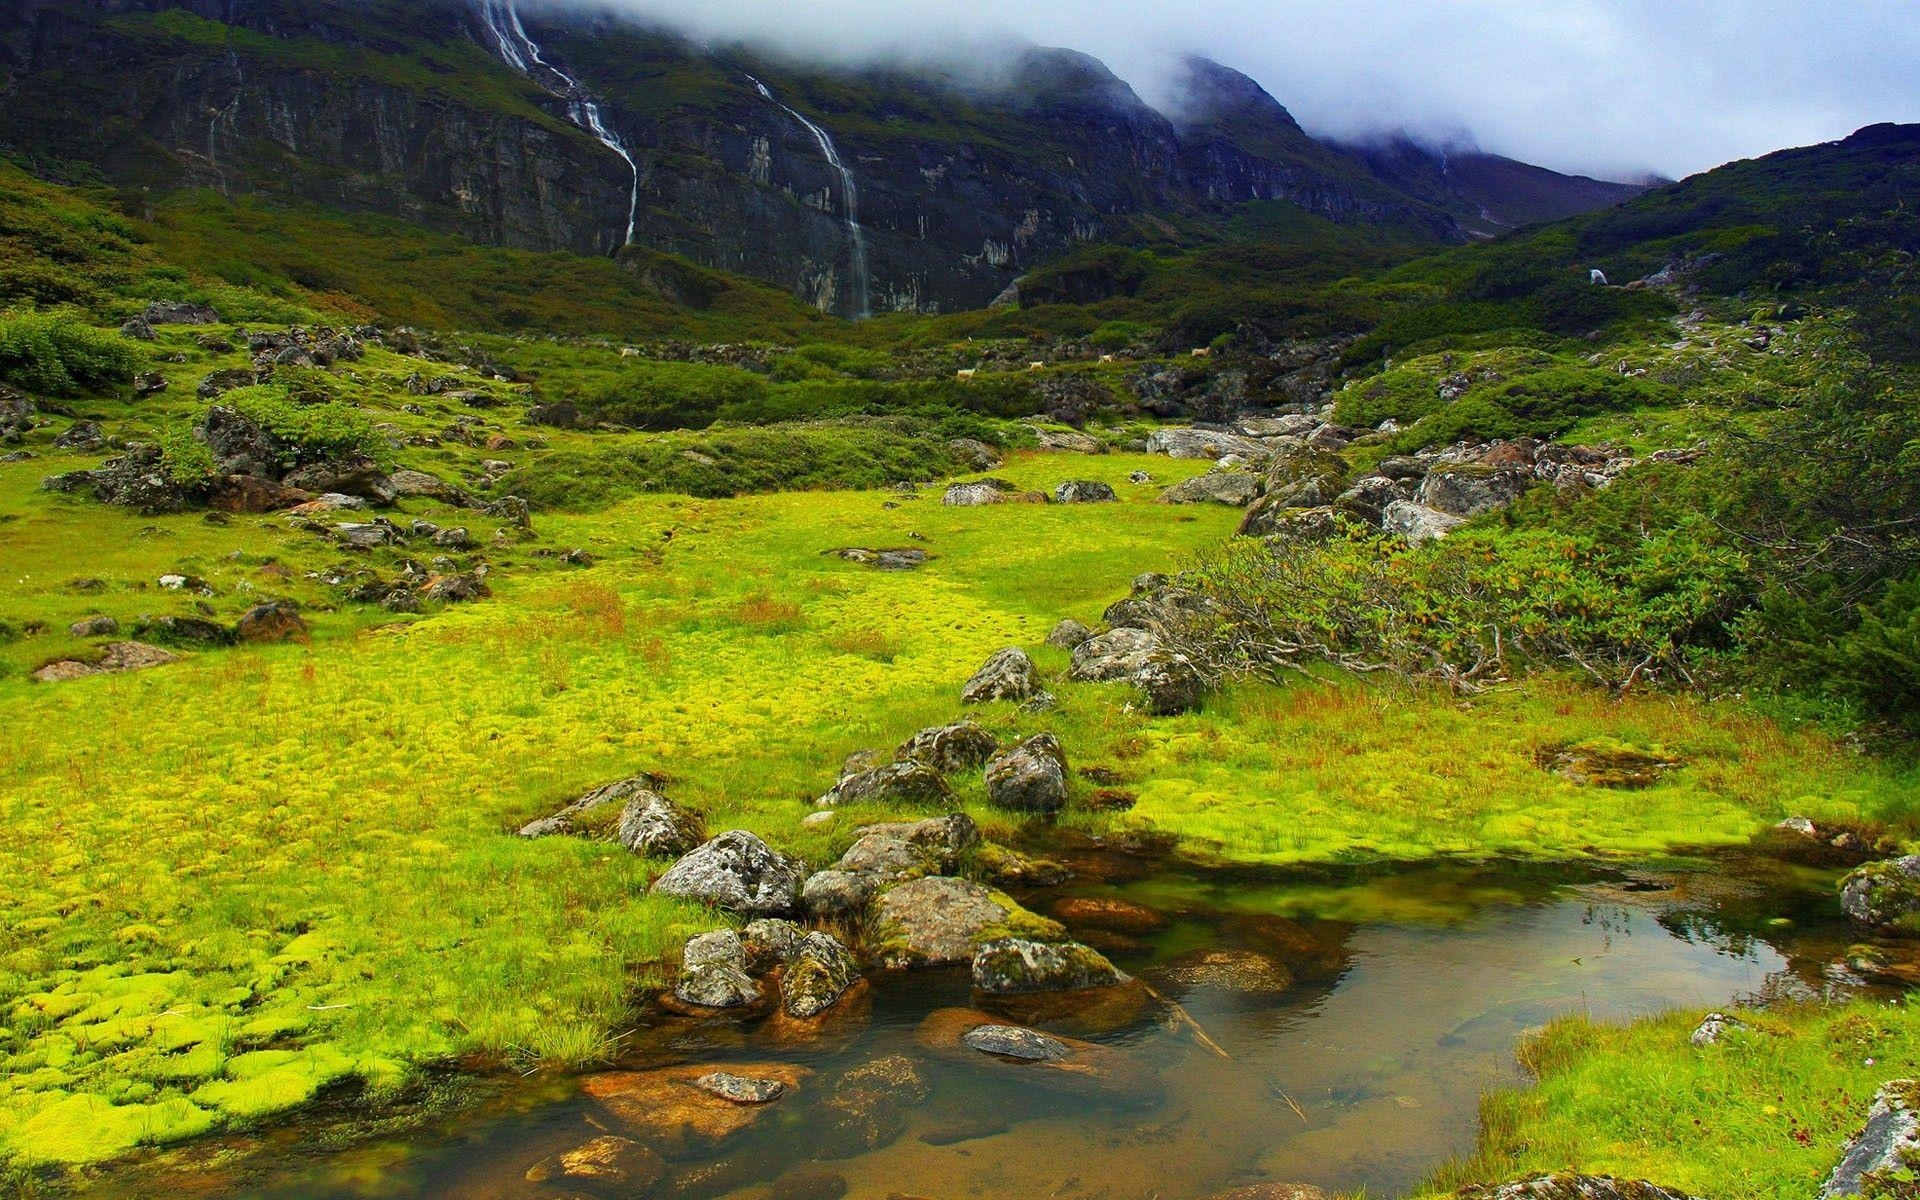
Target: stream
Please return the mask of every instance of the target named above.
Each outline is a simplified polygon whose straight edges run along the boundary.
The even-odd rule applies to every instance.
[[[1827,873],[1745,855],[1674,870],[1594,870],[1512,863],[1260,874],[1206,870],[1079,843],[1046,847],[1077,871],[1073,884],[1022,897],[1042,913],[1064,898],[1125,900],[1165,919],[1157,929],[1070,927],[1152,988],[1068,1006],[1026,1001],[1004,1016],[1106,1047],[1128,1070],[1111,1086],[1063,1086],[1022,1063],[959,1051],[930,1035],[940,1012],[975,1005],[964,970],[883,978],[837,1022],[798,1038],[774,1021],[694,1020],[651,1010],[640,1017],[615,1074],[506,1084],[489,1102],[386,1140],[315,1152],[290,1131],[270,1153],[195,1194],[287,1198],[457,1197],[492,1200],[586,1197],[894,1198],[1031,1197],[1053,1200],[1191,1200],[1246,1183],[1286,1182],[1386,1196],[1407,1193],[1447,1157],[1472,1150],[1481,1093],[1525,1082],[1513,1052],[1524,1033],[1568,1012],[1616,1023],[1663,1010],[1864,990],[1829,966],[1849,941]],[[616,1084],[643,1082],[662,1069],[762,1071],[773,1063],[798,1083],[721,1139],[667,1121],[641,1129],[622,1119]],[[630,1135],[666,1151],[620,1177],[553,1179],[556,1158],[608,1134]]]

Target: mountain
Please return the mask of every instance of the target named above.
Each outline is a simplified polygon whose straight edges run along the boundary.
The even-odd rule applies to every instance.
[[[1381,183],[1407,195],[1419,197],[1454,216],[1465,230],[1477,236],[1494,236],[1521,226],[1550,222],[1622,203],[1646,192],[1659,181],[1623,183],[1562,174],[1469,147],[1433,148],[1402,135],[1342,148]]]
[[[390,216],[489,245],[606,255],[632,244],[775,283],[823,310],[846,315],[981,307],[1032,267],[1150,219],[1202,240],[1247,201],[1287,201],[1318,217],[1433,245],[1466,240],[1485,223],[1515,224],[1613,202],[1622,189],[1489,158],[1467,184],[1315,141],[1251,78],[1201,59],[1189,63],[1189,99],[1175,120],[1153,109],[1098,61],[1067,50],[1031,49],[1015,59],[991,87],[934,70],[881,67],[836,73],[767,61],[741,46],[709,47],[604,14],[519,11],[507,0],[14,0],[0,15],[0,151],[55,180],[108,182],[144,202],[192,188]]]

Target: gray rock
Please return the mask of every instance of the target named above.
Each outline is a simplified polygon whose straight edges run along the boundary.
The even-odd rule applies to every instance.
[[[345,546],[356,549],[368,549],[401,543],[402,539],[394,527],[382,522],[352,522],[336,524],[334,528],[335,539]]]
[[[1041,449],[1047,450],[1095,455],[1106,453],[1106,445],[1091,435],[1076,430],[1051,428],[1029,424],[1028,428],[1032,433]]]
[[[430,536],[430,541],[434,546],[458,551],[470,549],[476,544],[466,528],[457,526],[436,529]]]
[[[871,875],[836,869],[828,869],[813,874],[805,882],[802,892],[802,901],[807,913],[818,918],[832,918],[863,912],[878,892],[878,883]]]
[[[151,445],[132,446],[124,455],[110,459],[91,471],[74,472],[45,481],[42,486],[50,490],[67,491],[90,489],[100,502],[134,509],[147,514],[179,512],[188,506],[187,492],[167,474],[160,449]]]
[[[1850,873],[1840,882],[1842,909],[1855,921],[1871,927],[1886,927],[1920,914],[1920,854],[1867,864]]]
[[[143,341],[154,341],[157,335],[149,322],[142,317],[136,316],[123,323],[119,329],[120,336]]]
[[[779,1098],[787,1090],[785,1083],[778,1080],[754,1078],[717,1070],[700,1076],[694,1080],[694,1086],[712,1095],[737,1104],[764,1104]]]
[[[962,700],[966,703],[980,703],[998,700],[1024,702],[1034,697],[1039,690],[1036,671],[1031,660],[1024,651],[1011,647],[995,653],[967,682],[962,689]]]
[[[926,551],[912,548],[900,549],[875,549],[851,547],[828,550],[823,554],[885,571],[900,571],[916,569],[929,561],[932,556]]]
[[[1326,423],[1319,418],[1298,413],[1273,416],[1243,416],[1235,422],[1235,430],[1245,436],[1258,438],[1305,437]]]
[[[1118,498],[1111,486],[1099,481],[1076,480],[1059,483],[1054,490],[1055,502],[1067,504],[1115,502]]]
[[[1054,648],[1071,651],[1093,636],[1093,631],[1086,625],[1072,618],[1067,618],[1060,621],[1046,637],[1045,644]]]
[[[981,767],[998,748],[998,740],[973,721],[960,721],[952,724],[924,729],[914,735],[898,748],[896,756],[901,762],[916,761],[944,775]]]
[[[105,615],[97,615],[72,624],[69,628],[70,636],[81,637],[111,636],[119,634],[120,629],[119,623],[115,618]]]
[[[942,505],[965,507],[999,503],[1018,490],[1015,486],[1003,480],[989,478],[982,480],[956,483],[949,486],[942,496]]]
[[[706,840],[707,830],[701,816],[678,805],[663,795],[643,787],[632,792],[625,801],[615,835],[620,844],[636,854],[661,857],[671,857],[685,854]]]
[[[1243,507],[1255,500],[1260,494],[1261,486],[1259,478],[1244,471],[1222,470],[1200,475],[1172,487],[1162,494],[1160,502],[1170,504],[1215,503],[1233,507]]]
[[[1147,438],[1148,453],[1163,454],[1176,459],[1196,459],[1217,460],[1228,455],[1237,455],[1249,461],[1265,463],[1271,456],[1271,452],[1262,442],[1236,434],[1179,427],[1156,429]]]
[[[974,989],[990,995],[1010,995],[1111,986],[1127,979],[1103,955],[1080,943],[1043,943],[1020,938],[1003,938],[980,945],[972,958],[972,977]]]
[[[1566,1172],[1532,1177],[1491,1185],[1473,1185],[1460,1189],[1455,1195],[1461,1200],[1695,1200],[1686,1193],[1644,1181]]]
[[[1781,833],[1795,835],[1809,839],[1815,839],[1819,836],[1815,823],[1809,818],[1802,816],[1792,816],[1777,822],[1772,829]]]
[[[873,871],[880,860],[891,855],[891,851],[877,849],[883,842],[896,842],[906,845],[942,873],[954,870],[968,850],[979,844],[980,836],[976,824],[963,812],[911,822],[886,823],[863,826],[858,831],[860,837],[844,854],[837,865],[843,870]],[[877,847],[870,852],[862,847]]]
[[[81,420],[75,422],[53,440],[56,447],[85,453],[98,451],[106,446],[106,439],[103,429],[97,421]]]
[[[778,918],[759,918],[748,923],[741,932],[745,968],[751,975],[762,975],[790,961],[798,952],[807,931],[792,921]]]
[[[997,1025],[981,1025],[960,1036],[962,1044],[979,1052],[1026,1061],[1063,1061],[1071,1055],[1064,1043],[1033,1030],[1017,1026]]]
[[[1532,471],[1517,468],[1488,468],[1474,463],[1436,467],[1428,473],[1420,488],[1419,502],[1429,508],[1458,517],[1468,517],[1508,506],[1535,482]]]
[[[1397,535],[1413,545],[1443,538],[1464,523],[1464,519],[1405,500],[1395,500],[1385,506],[1382,515],[1382,527],[1385,532]]]
[[[402,468],[394,471],[384,479],[384,489],[397,498],[426,498],[464,507],[470,501],[464,491],[428,473],[412,469]]]
[[[144,321],[151,325],[166,324],[207,325],[220,323],[220,316],[212,307],[194,302],[170,300],[155,300],[148,304],[143,314]]]
[[[847,776],[816,802],[820,808],[867,802],[913,805],[945,804],[952,800],[952,792],[940,772],[923,762],[910,760],[896,762]]]
[[[1720,1043],[1727,1033],[1737,1031],[1746,1031],[1749,1027],[1743,1022],[1718,1012],[1708,1014],[1690,1036],[1689,1041],[1694,1048],[1699,1048]]]
[[[846,948],[830,934],[815,931],[806,935],[788,964],[782,981],[783,1009],[789,1016],[802,1019],[810,1018],[832,1006],[860,977],[858,966]]]
[[[697,936],[688,942],[683,952],[682,969],[674,988],[674,996],[684,1003],[701,1007],[721,1009],[745,1006],[757,1002],[761,996],[758,986],[744,970],[744,947],[738,935],[732,930],[719,930]]]
[[[951,965],[971,961],[976,943],[1005,930],[1010,920],[1023,911],[979,883],[947,876],[933,876],[904,883],[882,894],[874,906],[875,921],[869,945],[883,966],[891,970]],[[1040,919],[1026,914],[1029,923]]]
[[[963,466],[972,471],[986,471],[996,469],[1002,465],[999,452],[987,443],[971,438],[956,438],[948,441],[947,448]]]
[[[1038,812],[1055,812],[1066,805],[1066,761],[1060,744],[1052,734],[1040,734],[1028,739],[985,765],[984,776],[990,802],[1002,807]]]
[[[1088,639],[1074,649],[1069,674],[1072,679],[1084,682],[1095,682],[1127,679],[1145,666],[1150,656],[1161,649],[1161,637],[1147,628],[1122,627]]]
[[[1171,650],[1160,650],[1148,656],[1147,661],[1129,677],[1128,681],[1145,693],[1148,711],[1157,716],[1170,716],[1199,709],[1207,689],[1205,681],[1198,669],[1187,656]]]
[[[652,885],[653,893],[700,901],[738,912],[779,915],[795,910],[803,873],[798,863],[775,851],[753,833],[735,829],[720,835],[680,859]]]
[[[515,528],[525,531],[532,530],[531,506],[523,497],[507,496],[482,506],[480,511],[486,516],[507,522]]]
[[[1920,1167],[1920,1094],[1920,1081],[1902,1078],[1883,1085],[1877,1092],[1862,1130],[1850,1141],[1841,1159],[1820,1189],[1821,1200],[1881,1192],[1877,1185]],[[1885,1194],[1902,1195],[1897,1188]]]

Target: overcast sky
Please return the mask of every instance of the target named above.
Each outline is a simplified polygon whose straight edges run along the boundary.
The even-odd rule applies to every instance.
[[[835,0],[612,0],[706,38],[748,37],[805,56],[850,59],[982,44],[1000,36],[1084,50],[1103,59],[1153,103],[1167,104],[1171,60],[1180,53],[1201,53],[1254,75],[1312,132],[1351,137],[1402,126],[1431,136],[1470,131],[1484,148],[1562,170],[1615,176],[1651,171],[1676,177],[1775,149],[1833,139],[1871,122],[1920,120],[1920,0],[1199,0]]]

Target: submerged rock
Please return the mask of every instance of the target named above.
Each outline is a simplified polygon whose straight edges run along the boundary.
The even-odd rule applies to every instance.
[[[1293,973],[1279,960],[1255,951],[1228,949],[1200,949],[1178,956],[1146,974],[1171,989],[1182,991],[1211,991],[1247,995],[1272,995],[1287,991],[1293,984]]]
[[[653,893],[704,902],[741,913],[780,915],[796,909],[804,870],[799,863],[775,851],[753,833],[735,829],[720,835],[680,859],[652,885]]]
[[[647,1194],[666,1172],[666,1164],[658,1153],[628,1138],[610,1135],[594,1138],[575,1149],[541,1161],[526,1172],[528,1182],[563,1184],[577,1182],[601,1186],[617,1186],[637,1194]]]
[[[1157,932],[1167,926],[1166,918],[1154,910],[1130,901],[1114,898],[1071,897],[1059,900],[1051,907],[1050,914],[1068,925],[1106,930],[1135,936]]]
[[[958,1065],[995,1073],[1017,1072],[1020,1083],[1085,1099],[1143,1107],[1160,1102],[1165,1090],[1154,1073],[1124,1051],[1067,1036],[1014,1030],[1004,1019],[975,1009],[947,1008],[929,1014],[915,1031],[918,1043]],[[983,1028],[1011,1031],[984,1036],[988,1046],[1012,1047],[1015,1038],[1032,1037],[1031,1047],[1042,1052],[1033,1058],[979,1047]]]
[[[739,1103],[702,1088],[696,1081],[715,1072],[713,1065],[689,1065],[645,1071],[620,1071],[587,1076],[581,1089],[597,1103],[606,1121],[622,1134],[654,1149],[666,1159],[683,1159],[711,1155],[778,1106],[778,1102],[795,1093],[812,1072],[793,1063],[768,1063],[726,1065],[725,1072],[745,1079],[777,1082],[783,1089],[767,1103]]]
[[[890,1055],[853,1068],[836,1081],[817,1114],[821,1123],[814,1144],[821,1157],[840,1158],[871,1152],[896,1140],[905,1128],[909,1109],[925,1101],[932,1090],[913,1060],[903,1055]]]

